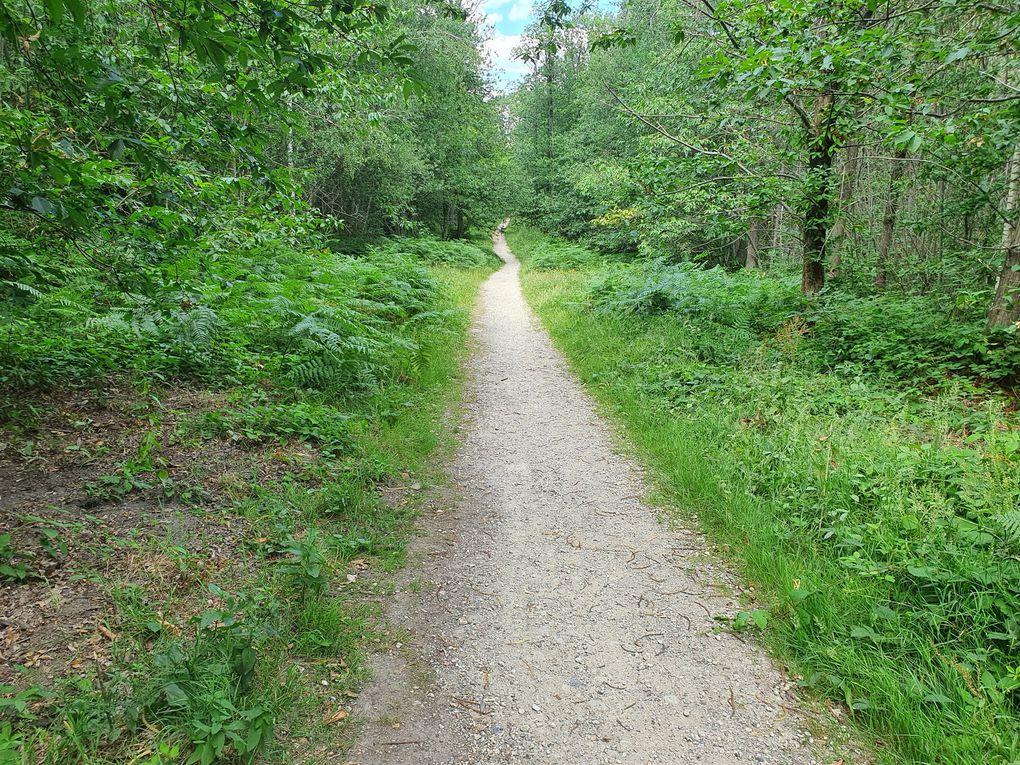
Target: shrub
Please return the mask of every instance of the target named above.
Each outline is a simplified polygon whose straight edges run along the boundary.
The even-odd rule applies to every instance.
[[[962,375],[996,381],[1009,381],[1020,369],[1020,338],[1012,332],[987,333],[982,316],[954,316],[932,298],[886,295],[860,297],[831,292],[807,313],[812,327],[806,337],[808,351],[823,368],[862,371],[895,380],[915,383],[939,380],[951,375]]]
[[[295,244],[291,230],[271,230],[243,238],[220,233],[162,269],[149,269],[147,292],[126,292],[102,282],[97,276],[67,280],[62,288],[7,304],[0,318],[4,340],[0,345],[0,386],[15,390],[37,385],[84,384],[117,370],[157,379],[190,379],[223,386],[270,377],[276,385],[315,389],[350,396],[377,389],[385,381],[399,378],[417,361],[418,338],[432,326],[443,322],[444,301],[439,283],[429,273],[424,263],[443,262],[471,267],[490,264],[495,256],[469,243],[406,240],[369,250],[359,258]],[[205,263],[203,248],[214,248],[217,259]]]

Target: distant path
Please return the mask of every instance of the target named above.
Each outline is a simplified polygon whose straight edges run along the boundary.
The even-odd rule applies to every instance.
[[[376,675],[354,713],[365,725],[351,761],[363,765],[529,764],[584,765],[603,763],[648,764],[814,763],[786,681],[759,650],[724,632],[716,635],[710,613],[733,613],[736,607],[694,533],[667,530],[641,498],[647,489],[637,468],[615,452],[610,432],[525,303],[520,288],[518,263],[498,233],[494,247],[507,264],[483,285],[473,330],[479,348],[470,363],[469,418],[453,470],[454,494],[427,513],[426,535],[419,543],[388,618],[411,634],[409,643],[376,658]]]

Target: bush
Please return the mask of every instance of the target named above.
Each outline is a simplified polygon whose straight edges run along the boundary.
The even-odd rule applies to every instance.
[[[1020,372],[1020,336],[1014,331],[987,332],[983,316],[972,310],[960,314],[927,297],[896,295],[858,296],[832,291],[809,301],[801,294],[797,277],[778,277],[751,270],[730,273],[719,267],[707,269],[691,263],[674,264],[656,260],[627,264],[604,263],[588,280],[588,301],[597,312],[646,315],[675,314],[697,323],[706,343],[719,343],[714,359],[737,358],[753,344],[790,331],[792,325],[803,339],[797,358],[804,368],[871,375],[899,385],[919,385],[943,381],[955,375],[990,382],[1011,383]],[[733,332],[720,333],[719,327],[731,328]]]
[[[300,247],[292,231],[267,225],[247,238],[217,232],[215,239],[198,243],[193,251],[161,268],[149,268],[144,280],[151,286],[144,292],[127,292],[103,282],[98,272],[65,281],[62,287],[6,304],[2,320],[4,340],[0,345],[0,386],[15,390],[41,385],[82,385],[115,371],[127,371],[153,379],[177,378],[227,386],[270,376],[275,384],[323,390],[347,396],[377,389],[384,381],[396,379],[416,363],[417,337],[444,318],[440,284],[428,273],[425,262],[472,266],[489,265],[495,256],[467,243],[405,240],[370,250],[357,258],[320,249],[314,233],[308,230],[311,247]],[[209,247],[218,253],[212,262],[201,260]]]

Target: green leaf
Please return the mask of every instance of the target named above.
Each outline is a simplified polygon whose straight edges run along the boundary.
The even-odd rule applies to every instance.
[[[913,576],[920,579],[934,579],[934,568],[923,566],[907,566],[908,573]]]
[[[71,12],[72,18],[76,24],[80,24],[85,21],[86,11],[86,6],[84,0],[63,0],[67,8]]]
[[[970,48],[965,46],[953,50],[946,58],[944,62],[948,64],[962,59],[970,53]]]
[[[55,213],[57,209],[57,206],[49,200],[43,197],[37,196],[32,198],[30,205],[33,210],[43,215],[51,215]]]
[[[887,620],[895,620],[897,616],[896,612],[888,606],[883,604],[880,604],[875,607],[875,615],[879,618]]]
[[[55,23],[60,23],[64,17],[65,5],[64,0],[45,0],[44,4],[47,12],[51,20]]]
[[[790,590],[790,598],[792,602],[796,604],[805,601],[809,596],[813,594],[813,591],[802,588],[795,588]]]
[[[865,626],[854,626],[850,632],[850,636],[855,639],[864,639],[872,641],[876,644],[880,644],[885,642],[889,642],[888,639],[880,635],[870,628]]]
[[[176,683],[169,683],[163,687],[163,695],[169,706],[177,708],[186,706],[188,702],[188,694]]]

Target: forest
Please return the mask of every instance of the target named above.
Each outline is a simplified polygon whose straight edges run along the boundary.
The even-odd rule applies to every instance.
[[[534,5],[513,54],[526,73],[512,81],[493,73],[486,6],[451,0],[0,0],[0,763],[346,763],[374,654],[408,642],[385,610],[434,487],[451,482],[445,466],[458,447],[479,289],[501,265],[491,234],[505,225],[529,306],[647,475],[668,523],[696,529],[742,583],[740,610],[715,616],[717,627],[764,648],[793,680],[821,736],[846,742],[845,763],[1020,763],[1020,7],[955,0],[635,0],[574,6],[555,0]]]

